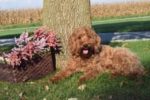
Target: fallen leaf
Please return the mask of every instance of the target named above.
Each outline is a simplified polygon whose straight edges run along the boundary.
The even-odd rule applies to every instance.
[[[4,90],[8,90],[8,87],[5,87]]]
[[[111,100],[112,99],[112,95],[111,94],[108,98]]]
[[[124,43],[121,47],[127,47],[128,45],[128,43]]]
[[[46,92],[47,91],[49,90],[49,86],[47,84],[45,87]]]
[[[45,98],[43,98],[43,100],[48,100]]]
[[[120,87],[124,86],[125,84],[129,84],[125,81],[121,81],[120,83]]]
[[[33,85],[34,84],[36,83],[34,82],[29,82],[29,84]]]
[[[19,92],[19,97],[22,97],[23,96],[23,92],[21,92],[20,94]]]
[[[79,86],[78,89],[82,91],[86,88],[86,84],[83,84]]]
[[[20,99],[18,100],[26,100],[25,97],[26,97],[25,94],[27,93],[23,92],[21,92],[19,93],[19,97]]]
[[[68,100],[79,100],[76,98],[68,98]]]

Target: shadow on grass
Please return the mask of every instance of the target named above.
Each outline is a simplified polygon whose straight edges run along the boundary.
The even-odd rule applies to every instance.
[[[9,35],[0,36],[0,39],[4,39],[15,38],[16,37],[17,38],[21,35],[18,33]]]
[[[5,46],[1,48],[0,49],[0,55],[3,55],[4,51],[6,53],[11,51],[11,49],[15,46],[13,45],[9,45]]]
[[[11,34],[0,36],[0,39],[5,39],[14,38],[18,38],[19,37],[21,33],[17,33],[15,34]],[[31,31],[27,33],[29,33],[29,35],[33,35],[33,32]]]
[[[93,27],[97,33],[101,33],[116,32],[129,32],[144,31],[149,31],[150,29],[150,21],[130,21],[128,22],[120,22],[116,23],[118,22],[114,23],[110,23],[102,24],[93,25]]]

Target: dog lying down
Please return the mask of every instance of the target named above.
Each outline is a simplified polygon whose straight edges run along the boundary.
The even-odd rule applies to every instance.
[[[80,27],[82,28],[75,29],[75,30],[71,35],[68,42],[68,45],[70,53],[71,54],[68,60],[68,63],[66,67],[54,75],[50,80],[54,83],[55,83],[58,81],[70,76],[71,75],[76,72],[83,72],[83,75],[80,77],[79,82],[80,83],[84,82],[86,80],[93,78],[98,75],[105,72],[109,72],[113,75],[135,76],[141,76],[145,74],[144,68],[141,63],[139,59],[136,54],[135,54],[129,50],[128,49],[119,47],[115,48],[109,47],[111,46],[101,44],[101,39],[91,28],[87,27]]]

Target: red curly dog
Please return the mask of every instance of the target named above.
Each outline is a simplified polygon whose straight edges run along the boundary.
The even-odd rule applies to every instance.
[[[67,67],[59,72],[53,77],[50,80],[55,83],[56,82],[66,77],[67,77],[76,72],[81,72],[85,73],[80,77],[79,82],[80,83],[84,82],[84,81],[94,77],[100,73],[109,72],[114,75],[123,75],[127,76],[131,75],[135,76],[144,75],[145,71],[144,72],[144,68],[136,55],[127,49],[125,48],[118,48],[120,47],[115,48],[109,47],[111,46],[103,45],[101,43],[101,39],[91,28],[87,27],[83,27],[76,29],[70,37],[69,40],[68,45],[69,43],[69,49],[71,54]]]

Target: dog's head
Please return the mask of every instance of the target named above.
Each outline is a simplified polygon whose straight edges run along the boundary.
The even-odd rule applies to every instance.
[[[101,38],[89,27],[83,27],[75,29],[73,33],[71,35],[68,41],[70,52],[72,56],[76,56],[78,57],[80,56],[82,58],[89,58],[94,54],[99,53],[101,48],[100,44],[101,42]]]

